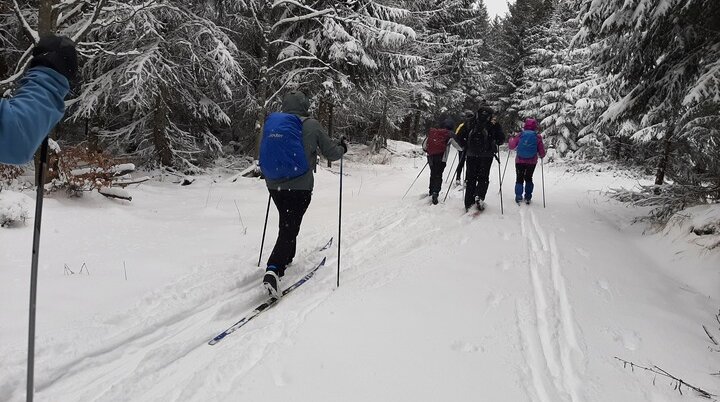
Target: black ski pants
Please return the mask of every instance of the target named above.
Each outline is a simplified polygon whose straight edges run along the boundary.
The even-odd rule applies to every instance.
[[[526,164],[516,163],[516,183],[521,184],[524,182],[528,184],[533,184],[533,176],[536,165],[534,164]]]
[[[296,239],[298,235],[304,214],[310,204],[312,192],[309,190],[269,190],[272,199],[279,213],[279,228],[278,237],[272,252],[267,262],[267,267],[274,266],[278,276],[283,277],[286,266],[292,262],[296,252]]]
[[[463,151],[459,152],[459,161],[458,165],[456,169],[456,180],[459,181],[461,180],[462,171],[465,164],[466,158],[466,151]]]
[[[488,189],[490,171],[493,161],[493,156],[483,157],[466,156],[466,172],[465,207],[466,209],[473,205],[476,196],[483,200],[484,200]]]
[[[443,173],[447,163],[443,161],[443,154],[427,156],[428,162],[430,169],[430,177],[429,190],[430,194],[434,193],[439,194],[441,190],[443,179]]]

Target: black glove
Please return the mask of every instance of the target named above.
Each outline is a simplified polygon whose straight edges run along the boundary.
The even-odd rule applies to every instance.
[[[344,136],[343,135],[340,139],[340,143],[339,144],[344,150],[343,154],[347,153],[348,149],[348,146]]]
[[[63,75],[70,81],[74,80],[78,67],[77,55],[74,43],[68,37],[52,35],[42,37],[33,50],[33,58],[30,63],[30,67],[42,66],[51,68]]]

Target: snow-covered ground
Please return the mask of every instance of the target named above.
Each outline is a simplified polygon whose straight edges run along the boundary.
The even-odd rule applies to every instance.
[[[513,204],[511,184],[504,187],[504,215],[497,192],[497,163],[492,169],[487,211],[474,218],[464,214],[460,191],[451,190],[446,203],[433,207],[422,195],[427,189],[427,169],[404,200],[400,198],[424,164],[407,145],[392,143],[398,153],[384,165],[370,165],[356,148],[345,165],[340,288],[336,288],[337,250],[317,251],[337,231],[339,166],[318,169],[315,192],[300,233],[297,256],[284,286],[300,276],[325,255],[329,261],[311,281],[216,346],[206,342],[247,313],[264,299],[257,262],[267,198],[264,184],[256,179],[230,180],[231,175],[201,176],[190,186],[154,181],[132,188],[133,202],[108,200],[94,193],[81,199],[49,198],[45,201],[39,280],[36,380],[36,401],[455,401],[686,401],[698,398],[684,387],[682,396],[668,378],[624,366],[616,357],[649,367],[655,365],[694,385],[720,395],[720,353],[715,352],[701,325],[720,336],[715,316],[720,306],[720,254],[691,241],[681,223],[682,233],[643,234],[645,227],[628,222],[642,212],[608,201],[598,190],[637,184],[637,180],[615,171],[569,173],[561,166],[544,166],[547,208],[543,208],[540,169],[536,172],[537,194],[532,206]],[[29,276],[32,222],[0,231],[0,401],[19,401],[24,399]],[[275,242],[277,213],[271,208],[264,260]],[[514,167],[506,171],[507,184],[514,180]]]

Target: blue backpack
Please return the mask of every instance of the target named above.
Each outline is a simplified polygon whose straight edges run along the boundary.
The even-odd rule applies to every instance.
[[[276,112],[269,115],[265,121],[259,155],[259,165],[264,176],[270,180],[284,180],[293,178],[303,175],[310,169],[305,154],[303,142],[303,120],[296,115]]]
[[[534,158],[537,154],[538,150],[537,143],[537,135],[536,131],[528,130],[523,130],[520,136],[519,142],[517,148],[517,154],[520,158],[527,159]]]

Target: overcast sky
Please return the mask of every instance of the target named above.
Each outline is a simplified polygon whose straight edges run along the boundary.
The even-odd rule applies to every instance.
[[[501,15],[508,11],[507,4],[507,0],[485,0],[486,6],[491,19],[492,19],[497,15]]]

